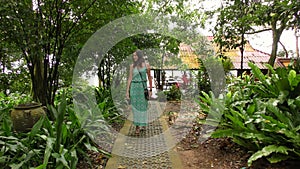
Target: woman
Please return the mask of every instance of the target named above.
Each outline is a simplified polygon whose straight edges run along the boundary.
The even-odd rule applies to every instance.
[[[142,51],[138,50],[133,53],[133,64],[130,65],[130,70],[127,84],[127,88],[126,95],[127,99],[130,99],[130,101],[133,113],[133,122],[136,127],[136,134],[138,135],[140,132],[141,127],[143,127],[144,128],[147,124],[147,116],[148,100],[146,100],[144,93],[144,88],[148,87],[147,86],[147,77],[148,75],[150,89],[149,92],[149,98],[151,97],[152,93],[152,80],[150,72],[150,65],[145,62]]]

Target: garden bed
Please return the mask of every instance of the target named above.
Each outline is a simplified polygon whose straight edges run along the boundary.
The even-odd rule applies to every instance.
[[[228,138],[218,139],[209,138],[205,141],[201,143],[198,142],[198,133],[202,133],[200,132],[201,126],[195,122],[193,128],[198,130],[191,130],[188,135],[181,140],[176,146],[176,150],[180,156],[182,161],[183,166],[190,169],[206,169],[210,168],[227,169],[244,169],[248,168],[255,169],[262,169],[260,168],[269,169],[294,169],[299,168],[300,164],[300,160],[296,161],[290,160],[275,164],[271,164],[265,159],[260,159],[253,163],[252,167],[247,167],[247,161],[251,154],[247,152],[244,148],[234,143]],[[167,112],[175,112],[180,110],[180,102],[172,102],[167,104],[165,111],[166,116],[171,114]],[[165,118],[171,126],[169,118]]]
[[[246,150],[232,142],[228,139],[209,139],[202,143],[197,143],[193,133],[191,133],[176,146],[176,149],[181,158],[183,165],[190,169],[206,169],[210,168],[227,169],[234,169],[234,168],[238,169],[247,168],[247,159],[251,156]],[[279,163],[275,164],[270,164],[266,159],[260,159],[253,163],[253,166],[248,168],[255,169],[262,169],[260,168],[269,169],[295,169],[299,168],[300,161],[292,161],[292,160]]]

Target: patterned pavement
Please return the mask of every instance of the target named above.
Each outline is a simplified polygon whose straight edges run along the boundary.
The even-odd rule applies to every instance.
[[[129,117],[124,126],[121,130],[120,134],[115,142],[112,152],[112,157],[109,159],[105,169],[180,169],[182,168],[180,159],[178,155],[174,150],[174,139],[170,133],[166,120],[164,119],[163,112],[164,103],[160,103],[155,101],[150,101],[149,104],[148,117],[149,123],[145,130],[141,131],[140,135],[135,135],[135,127],[132,123],[132,118]]]

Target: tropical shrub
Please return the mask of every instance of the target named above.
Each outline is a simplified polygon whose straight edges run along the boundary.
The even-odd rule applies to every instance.
[[[87,136],[85,131],[81,128],[81,124],[74,111],[72,106],[67,104],[67,100],[64,93],[62,96],[57,106],[49,106],[49,110],[51,111],[55,118],[52,122],[48,117],[41,118],[33,127],[30,132],[24,133],[16,133],[12,131],[11,123],[7,122],[6,118],[1,121],[0,138],[0,164],[2,168],[15,168],[13,169],[34,167],[39,168],[76,168],[77,163],[80,158],[88,158],[87,151],[89,150],[101,152],[105,154],[106,153],[98,149],[92,140]]]
[[[275,70],[268,64],[269,75],[264,75],[255,64],[249,63],[252,70],[252,76],[245,75],[243,79],[236,79],[233,84],[228,87],[228,92],[222,101],[217,102],[212,93],[202,96],[200,104],[204,112],[216,114],[219,112],[219,116],[222,116],[219,127],[211,136],[216,138],[221,137],[230,137],[236,143],[248,149],[252,154],[248,161],[250,167],[254,161],[263,157],[267,158],[269,162],[274,163],[289,159],[300,159],[300,75],[291,67],[287,68],[279,68]],[[214,110],[209,110],[214,106]]]
[[[115,101],[112,97],[111,90],[103,88],[104,87],[92,87],[86,86],[86,87],[85,91],[82,91],[83,93],[92,95],[92,92],[94,92],[95,96],[97,107],[100,111],[101,113],[101,118],[104,118],[104,120],[110,124],[114,123],[118,123],[123,124],[124,120],[122,116],[124,111],[122,105],[126,105],[125,100],[120,101],[120,100]],[[77,95],[81,93],[80,91],[75,92],[73,93],[73,88],[69,87],[67,88],[63,88],[58,90],[54,104],[55,105],[57,106],[64,94],[64,96],[68,105],[74,104],[73,103],[73,94],[75,93],[75,95]],[[99,116],[94,117],[96,118],[100,118]],[[81,103],[76,103],[79,104]]]
[[[55,96],[54,105],[57,106],[58,106],[58,105],[64,97],[66,99],[67,105],[69,105],[73,104],[73,88],[71,87],[66,87],[58,89]]]
[[[197,78],[198,91],[200,91],[199,95],[200,94],[201,96],[202,91],[205,92],[209,92],[211,89],[211,85],[209,75],[206,68],[204,64],[204,61],[200,59],[199,58],[199,62],[200,66],[198,71]]]
[[[27,103],[32,101],[32,99],[29,95],[16,93],[12,93],[8,96],[1,92],[0,95],[0,125],[2,126],[3,130],[0,130],[0,135],[4,135],[8,136],[12,128],[12,123],[10,119],[10,110],[12,110],[15,105]]]
[[[113,96],[112,98],[111,90],[100,87],[96,87],[98,88],[95,88],[96,95],[96,99],[98,104],[98,107],[102,113],[103,117],[109,124],[114,124],[112,123],[119,124],[123,124],[124,122],[125,115],[124,114],[124,106],[127,105],[126,101],[125,99],[119,100],[114,101]]]
[[[167,100],[169,101],[173,101],[180,100],[181,98],[182,93],[179,88],[180,87],[175,86],[177,85],[173,85],[169,88],[171,89],[167,91],[164,91],[164,93],[166,97]]]
[[[7,114],[13,107],[19,104],[22,104],[27,103],[32,101],[32,99],[30,95],[24,94],[20,94],[16,92],[17,93],[12,93],[8,96],[7,97],[4,93],[0,92],[0,111],[1,115],[5,113]]]

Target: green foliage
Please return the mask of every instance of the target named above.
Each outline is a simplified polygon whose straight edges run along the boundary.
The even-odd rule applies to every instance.
[[[0,91],[2,91],[7,95],[18,92],[20,93],[29,94],[30,88],[30,78],[28,70],[26,67],[24,60],[20,59],[21,55],[21,53],[13,49],[15,47],[13,44],[5,42],[6,41],[2,41],[1,40],[0,45],[3,48],[0,48],[0,71],[1,69],[0,78],[1,83],[0,86]],[[0,37],[1,39],[1,34]]]
[[[33,127],[30,132],[24,133],[14,133],[11,128],[11,124],[8,116],[1,118],[0,125],[1,123],[0,134],[1,139],[0,144],[1,149],[0,152],[0,163],[3,168],[28,168],[32,167],[41,168],[76,168],[76,165],[79,159],[88,158],[87,153],[88,150],[96,151],[100,151],[105,154],[109,155],[105,152],[96,148],[95,143],[90,138],[86,136],[86,132],[81,128],[81,124],[71,105],[67,103],[66,94],[62,92],[60,100],[57,100],[57,106],[49,106],[49,110],[51,111],[55,118],[52,122],[47,117],[41,118]],[[6,99],[8,104],[2,104],[2,112],[1,117],[9,112],[10,101],[11,99]],[[18,102],[23,102],[25,101],[17,98]],[[3,103],[4,98],[0,103]]]
[[[1,61],[4,68],[0,70],[7,70],[10,66],[9,61],[15,57],[15,61],[27,65],[27,70],[23,70],[19,69],[18,79],[22,79],[22,76],[30,74],[31,79],[31,90],[34,100],[43,103],[43,105],[49,104],[53,104],[55,97],[56,90],[62,86],[67,86],[71,84],[71,79],[75,62],[80,51],[87,40],[93,33],[106,24],[117,18],[138,12],[139,2],[116,0],[111,2],[103,0],[62,1],[46,0],[42,2],[37,2],[27,1],[17,2],[10,0],[4,0],[0,9],[1,26],[0,27],[1,45],[5,46],[1,49]],[[10,85],[12,82],[10,77],[6,76],[0,78],[7,81]],[[13,55],[5,51],[5,47],[9,49],[6,51],[14,51]],[[21,90],[21,86],[17,86]]]
[[[213,90],[214,94],[218,95],[222,93],[225,86],[225,73],[228,73],[230,68],[231,68],[232,64],[231,60],[225,57],[221,57],[208,56],[207,58],[199,59],[199,68],[197,76],[197,83],[200,96],[203,92],[209,93],[208,92]]]
[[[287,159],[296,159],[300,157],[300,132],[300,89],[300,74],[298,74],[292,69],[279,68],[275,70],[268,64],[270,75],[264,75],[253,63],[248,63],[252,70],[252,76],[245,75],[243,80],[238,78],[230,84],[224,102],[225,108],[218,113],[223,116],[218,129],[212,135],[212,137],[230,137],[236,143],[254,152],[248,160],[249,167],[256,160],[265,156],[272,164]],[[201,102],[199,103],[205,113],[215,112],[210,109],[215,109],[215,103],[213,95],[204,94],[204,96],[200,98]]]
[[[232,68],[234,68],[233,64],[230,58],[226,56],[222,55],[219,55],[219,59],[222,63],[224,70],[225,74],[228,74]]]
[[[209,93],[207,92],[211,91],[211,85],[209,75],[202,59],[199,59],[199,61],[200,67],[198,71],[197,78],[198,82],[197,83],[199,92],[203,91],[204,92]]]
[[[201,109],[201,113],[205,114],[207,116],[206,119],[198,119],[197,123],[201,124],[205,123],[205,124],[213,126],[218,126],[220,121],[222,117],[222,113],[224,110],[224,104],[222,100],[217,98],[215,98],[214,94],[211,90],[209,93],[204,93],[206,92],[202,91],[200,96],[198,97],[201,99],[197,100],[196,98],[196,102],[200,105]],[[209,134],[211,134],[210,132]]]
[[[231,49],[238,49],[244,48],[244,45],[247,41],[243,39],[245,34],[253,34],[271,30],[274,36],[273,36],[271,56],[269,62],[273,67],[276,56],[278,45],[281,36],[283,31],[290,28],[295,29],[299,23],[299,12],[300,6],[297,1],[285,0],[278,1],[268,0],[259,1],[259,2],[239,0],[231,1],[233,0],[224,0],[223,4],[220,8],[215,11],[218,16],[218,18],[214,28],[214,42],[218,45],[220,54],[226,50]],[[261,27],[263,29],[257,29],[257,27]]]
[[[164,93],[166,97],[167,100],[170,101],[180,100],[181,99],[182,91],[181,93],[180,88],[175,85],[173,85],[169,88],[171,89],[167,91],[164,91]]]
[[[98,103],[98,107],[100,110],[105,121],[111,124],[115,123],[116,124],[122,124],[124,121],[122,114],[123,116],[123,110],[121,107],[121,105],[126,105],[125,99],[123,99],[123,102],[114,102],[114,101],[111,94],[111,90],[102,88],[100,87],[96,87],[98,88],[95,88],[97,103]],[[115,105],[118,104],[120,105]],[[116,108],[118,107],[119,109]]]
[[[205,18],[202,12],[203,10],[197,8],[194,4],[189,2],[185,0],[175,0],[171,1],[155,0],[144,0],[142,2],[146,9],[143,9],[147,12],[153,12],[153,11],[161,15],[173,15],[177,17],[179,17],[197,25],[201,25],[203,27]],[[198,2],[200,3],[204,0],[200,0]]]
[[[0,111],[1,115],[8,114],[9,110],[10,110],[15,106],[19,104],[22,104],[27,103],[32,101],[32,97],[30,95],[17,93],[12,93],[8,96],[1,92],[0,93]]]

